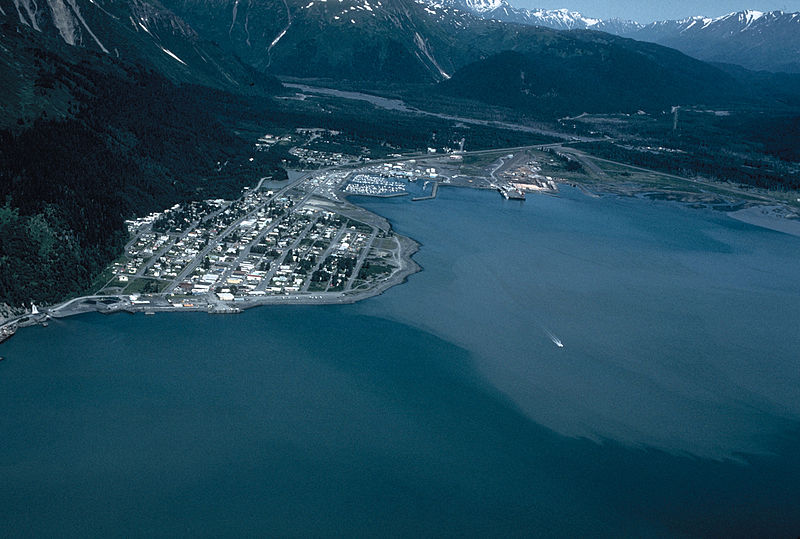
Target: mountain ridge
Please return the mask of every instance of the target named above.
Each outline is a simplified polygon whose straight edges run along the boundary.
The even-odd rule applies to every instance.
[[[632,20],[614,18],[603,19],[584,16],[579,12],[566,9],[528,9],[515,7],[506,0],[449,0],[452,5],[468,10],[483,18],[510,23],[544,27],[562,30],[595,30],[670,47],[703,61],[736,64],[752,70],[763,70],[777,72],[800,73],[800,12],[743,10],[729,13],[718,17],[692,16],[681,19],[657,21],[645,25]]]
[[[673,48],[705,61],[736,64],[752,70],[762,70],[778,72],[800,73],[800,13],[789,13],[781,11],[764,12],[747,10],[731,13],[718,18],[692,17],[678,21],[663,21],[645,25],[640,29],[621,33],[625,37],[654,42]]]
[[[197,33],[190,25],[156,0],[131,0],[121,1],[99,0],[23,0],[0,0],[0,38],[7,41],[24,28],[51,40],[49,47],[54,48],[54,41],[138,63],[156,70],[174,82],[197,84],[240,92],[254,91],[258,84],[272,92],[280,85],[260,74]]]

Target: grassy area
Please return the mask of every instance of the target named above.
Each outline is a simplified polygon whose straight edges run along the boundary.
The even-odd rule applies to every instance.
[[[384,264],[371,264],[368,266],[365,264],[359,272],[358,279],[368,279],[374,277],[390,274],[393,269],[392,267]]]
[[[390,251],[396,249],[397,243],[394,239],[390,238],[376,238],[373,244],[373,249],[382,250],[386,250]]]
[[[318,282],[312,281],[308,289],[309,292],[321,292],[326,290],[327,284],[326,282]]]
[[[84,293],[79,293],[75,295],[77,297],[81,295],[92,294],[99,290],[114,276],[114,272],[112,266],[108,266],[96,277],[92,283]]]
[[[163,291],[169,283],[167,282],[146,278],[140,278],[130,282],[123,292],[126,294],[146,294],[159,293]]]
[[[799,207],[798,193],[794,191],[775,192],[753,187],[699,178],[684,178],[622,163],[614,163],[586,155],[599,168],[609,176],[604,180],[594,178],[590,173],[570,171],[560,161],[552,162],[552,156],[541,152],[531,152],[533,156],[542,166],[542,174],[582,185],[592,190],[626,196],[644,194],[652,199],[671,200],[704,206],[714,207],[723,211],[729,211],[740,203],[765,203],[784,202]]]
[[[118,278],[116,278],[111,281],[104,287],[102,289],[98,290],[97,294],[101,294],[105,295],[110,294],[117,294],[122,292],[128,285],[130,281],[122,281]]]
[[[507,152],[502,152],[498,151],[497,154],[467,155],[464,156],[458,171],[458,174],[469,176],[485,176],[487,173],[487,168],[494,163],[495,163],[500,156],[507,154]]]
[[[370,287],[370,283],[361,279],[356,279],[353,284],[351,288],[352,291],[364,290],[368,290]]]

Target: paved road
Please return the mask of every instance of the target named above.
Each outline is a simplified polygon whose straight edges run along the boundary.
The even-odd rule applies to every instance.
[[[498,159],[499,163],[494,167],[490,171],[490,178],[495,182],[499,182],[495,174],[505,165],[505,160],[507,156],[505,156]],[[492,186],[497,187],[497,183],[493,183]]]
[[[359,272],[371,249],[371,247],[377,235],[378,231],[375,227],[372,227],[372,232],[365,245],[362,249],[362,251],[357,261],[350,278],[349,279],[344,288],[345,291],[352,289],[353,284],[357,278]]]
[[[327,248],[320,256],[315,265],[311,270],[308,277],[301,290],[303,292],[307,292],[311,282],[311,277],[321,266],[334,249],[345,232],[346,228],[346,224],[343,224],[337,231],[337,232],[331,240]]]
[[[268,286],[270,286],[271,279],[275,276],[281,264],[282,265],[289,250],[296,250],[302,240],[311,228],[316,223],[317,219],[314,219],[304,227],[304,228],[297,236],[291,245],[287,246],[283,251],[280,256],[271,263],[270,269],[256,288],[258,291],[263,290]]]
[[[594,175],[597,180],[611,180],[610,176],[595,163],[593,158],[582,152],[571,148],[565,148],[561,146],[557,146],[556,149],[573,156],[583,165],[587,168],[590,173]]]
[[[233,222],[221,233],[209,240],[207,247],[195,257],[165,289],[168,292],[172,290],[198,267],[208,254],[219,245],[221,239],[226,237],[239,226],[241,222],[253,216],[271,201],[280,197],[294,187],[298,186],[314,173],[310,172],[291,182],[275,193],[268,199],[247,213],[237,219]],[[311,192],[303,198],[301,202],[293,206],[292,211],[307,200],[311,196]]]

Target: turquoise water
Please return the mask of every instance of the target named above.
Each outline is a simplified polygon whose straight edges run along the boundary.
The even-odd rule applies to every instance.
[[[81,316],[21,331],[1,348],[6,360],[0,364],[0,533],[13,536],[160,535],[391,535],[790,536],[800,530],[800,461],[797,457],[800,373],[797,362],[800,239],[731,221],[723,215],[634,199],[589,198],[568,190],[560,197],[532,197],[524,203],[505,202],[494,193],[442,188],[438,200],[419,203],[395,198],[363,202],[423,244],[416,258],[425,270],[379,297],[351,306],[259,308],[231,318],[200,314]],[[562,340],[564,348],[555,347],[549,333]]]
[[[715,458],[728,458],[739,452],[769,452],[770,439],[800,417],[800,280],[800,239],[738,222],[718,212],[694,210],[675,204],[614,197],[594,199],[567,188],[560,197],[531,197],[525,202],[503,200],[492,193],[443,189],[437,205],[429,209],[399,201],[364,202],[369,208],[388,217],[401,233],[409,234],[424,245],[416,260],[429,271],[413,276],[407,292],[399,289],[361,307],[364,313],[395,319],[434,333],[471,351],[477,369],[533,419],[563,434],[615,440]],[[550,333],[562,341],[564,348],[553,346]]]

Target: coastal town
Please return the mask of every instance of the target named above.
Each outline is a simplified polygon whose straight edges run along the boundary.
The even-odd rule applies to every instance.
[[[84,312],[129,312],[200,311],[216,314],[232,314],[257,305],[351,303],[382,292],[420,269],[411,258],[418,246],[413,240],[394,233],[386,220],[350,202],[347,197],[409,197],[413,203],[435,199],[441,185],[495,190],[508,199],[524,199],[526,192],[557,193],[556,180],[542,171],[541,164],[525,149],[509,155],[498,151],[464,152],[460,149],[439,153],[434,149],[410,157],[392,153],[382,160],[305,147],[308,143],[326,144],[336,133],[310,128],[292,134],[266,134],[258,138],[253,149],[261,152],[277,144],[291,145],[287,153],[296,157],[303,168],[285,182],[263,177],[234,200],[212,199],[187,202],[127,221],[129,240],[122,255],[106,269],[105,278],[91,294],[31,311],[0,323],[0,342],[12,336],[18,328]],[[546,157],[551,164],[556,163],[554,156]]]
[[[557,193],[559,180],[549,174],[558,169],[561,158],[552,148],[529,148],[505,154],[500,151],[425,153],[406,157],[394,153],[381,160],[295,147],[291,150],[309,169],[294,172],[287,182],[262,178],[234,200],[212,199],[184,203],[128,221],[129,240],[122,255],[107,268],[104,279],[94,293],[32,311],[0,325],[0,341],[9,338],[20,327],[85,312],[153,314],[170,311],[199,311],[215,314],[233,314],[254,306],[273,304],[324,304],[351,303],[383,292],[420,269],[411,257],[419,246],[411,239],[395,234],[387,220],[354,204],[347,197],[410,197],[411,203],[435,199],[441,185],[496,190],[507,199],[524,199],[526,192]],[[258,138],[256,152],[286,139],[270,134]],[[315,140],[325,136],[325,132],[313,130],[301,134]]]
[[[0,343],[14,335],[19,327],[47,324],[52,319],[90,312],[109,314],[120,312],[154,314],[159,312],[198,311],[214,314],[234,314],[254,306],[276,304],[349,304],[384,292],[421,268],[411,259],[419,245],[413,240],[395,233],[387,220],[357,205],[358,197],[407,197],[412,204],[436,199],[440,186],[465,187],[497,191],[512,204],[526,199],[526,194],[556,194],[563,183],[594,191],[625,194],[628,183],[616,182],[587,155],[558,143],[544,146],[476,151],[427,152],[410,156],[391,154],[383,160],[299,147],[293,152],[307,168],[292,172],[288,181],[261,178],[234,200],[212,199],[184,203],[128,221],[129,240],[121,256],[108,267],[92,293],[49,306],[30,306],[29,310],[0,319]],[[681,180],[682,200],[693,203],[730,205],[730,195],[700,191]],[[265,135],[256,142],[255,151],[289,140],[288,136]],[[325,139],[326,131],[308,130],[301,134],[309,140]],[[631,167],[646,190],[650,176]]]
[[[167,308],[205,310],[216,313],[231,313],[255,305],[290,301],[308,303],[336,303],[354,301],[417,269],[408,257],[412,242],[393,233],[386,221],[343,201],[340,192],[353,192],[344,187],[351,175],[358,177],[358,172],[320,171],[306,174],[281,188],[266,188],[263,181],[254,189],[245,189],[242,198],[233,201],[211,200],[176,206],[128,222],[131,239],[122,258],[113,264],[113,276],[97,295],[129,297],[132,305],[143,306],[145,312]]]
[[[219,313],[238,312],[244,308],[269,303],[337,303],[353,301],[377,293],[418,269],[408,256],[416,248],[411,240],[396,235],[385,220],[346,201],[346,195],[385,197],[432,193],[411,200],[425,200],[434,197],[439,183],[459,182],[460,155],[452,156],[433,160],[396,159],[387,162],[325,168],[303,173],[300,177],[281,186],[263,179],[253,188],[245,188],[239,200],[212,199],[176,205],[168,209],[128,221],[130,237],[123,256],[112,264],[110,278],[95,295],[121,301],[101,302],[103,310],[130,309],[152,312],[167,309],[191,309]],[[502,184],[522,186],[534,172],[518,165],[501,180]],[[318,167],[343,156],[315,155]],[[97,302],[87,304],[97,311]]]
[[[97,295],[133,297],[136,305],[155,305],[165,300],[174,308],[201,308],[216,312],[229,312],[253,305],[291,300],[316,303],[337,302],[363,298],[417,269],[409,259],[411,241],[392,232],[387,221],[345,201],[348,195],[387,197],[429,190],[427,184],[449,183],[453,180],[428,163],[396,158],[388,162],[346,167],[340,165],[307,173],[279,188],[264,180],[253,189],[246,188],[241,198],[232,201],[208,200],[179,205],[128,222],[131,238],[124,255],[112,265],[113,275]],[[458,159],[438,158],[448,163]]]

